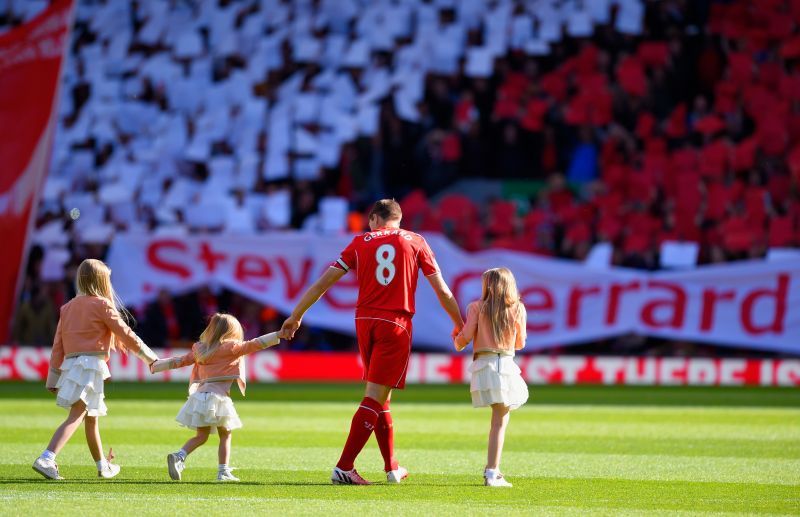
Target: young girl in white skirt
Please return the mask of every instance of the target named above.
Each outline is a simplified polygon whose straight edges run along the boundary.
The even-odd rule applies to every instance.
[[[454,343],[457,350],[461,351],[473,340],[474,359],[470,369],[472,374],[470,390],[474,407],[491,407],[492,414],[488,445],[488,456],[484,474],[484,485],[496,487],[512,487],[499,470],[505,432],[508,424],[510,411],[522,406],[528,400],[528,390],[519,368],[513,360],[515,351],[525,347],[526,333],[526,310],[521,302],[513,274],[507,268],[494,268],[484,272],[482,276],[482,298],[468,305],[466,322],[460,333],[455,336]]]
[[[232,473],[229,465],[232,431],[243,427],[230,396],[230,389],[234,380],[244,396],[246,385],[245,360],[243,356],[278,344],[281,336],[278,332],[270,333],[249,341],[243,341],[243,330],[239,321],[231,315],[218,313],[213,315],[207,327],[201,335],[199,340],[186,355],[156,361],[151,367],[152,373],[193,365],[190,381],[189,397],[176,417],[176,421],[186,427],[196,430],[196,435],[188,440],[178,452],[167,454],[167,467],[171,479],[180,481],[187,456],[206,442],[211,432],[216,430],[220,439],[218,454],[219,463],[217,481],[240,481]]]
[[[80,425],[84,421],[87,443],[98,470],[98,476],[108,479],[118,475],[120,467],[110,462],[113,456],[103,459],[98,417],[108,414],[104,398],[104,381],[111,376],[107,364],[111,350],[118,349],[123,352],[131,351],[150,365],[158,358],[136,335],[120,316],[120,312],[126,312],[115,293],[110,280],[111,271],[101,260],[87,259],[80,264],[77,271],[76,286],[77,296],[61,307],[50,360],[50,369],[46,384],[47,389],[57,395],[57,405],[70,411],[68,417],[56,430],[47,448],[33,464],[33,469],[48,479],[62,479],[55,458]]]

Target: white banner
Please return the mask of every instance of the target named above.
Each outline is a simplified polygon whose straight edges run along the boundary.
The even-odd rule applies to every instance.
[[[502,250],[465,253],[440,235],[426,235],[446,279],[462,308],[481,295],[481,273],[488,268],[503,266],[512,269],[528,312],[528,347],[534,349],[573,344],[634,332],[639,334],[800,353],[800,263],[792,261],[771,263],[756,261],[702,267],[689,271],[652,273],[621,268],[602,270],[590,269],[579,263]],[[115,287],[127,304],[136,305],[153,299],[161,287],[176,292],[187,291],[208,283],[215,283],[288,313],[307,287],[334,262],[352,237],[289,233],[273,233],[250,237],[209,235],[177,238],[146,235],[117,235],[108,256]],[[353,312],[357,295],[356,275],[348,274],[306,314],[305,323],[346,333],[354,333]],[[451,324],[426,281],[420,280],[414,324],[414,343],[449,349]]]

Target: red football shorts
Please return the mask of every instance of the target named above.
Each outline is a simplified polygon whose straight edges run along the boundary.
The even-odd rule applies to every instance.
[[[379,316],[365,315],[357,315],[355,320],[358,344],[364,368],[364,380],[389,387],[404,389],[411,349],[412,324],[410,316],[402,314],[383,314]]]

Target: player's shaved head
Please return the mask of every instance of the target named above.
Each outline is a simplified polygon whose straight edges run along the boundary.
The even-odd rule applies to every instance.
[[[369,219],[375,216],[384,221],[400,221],[402,218],[402,211],[398,202],[393,199],[383,199],[376,201],[369,213]]]

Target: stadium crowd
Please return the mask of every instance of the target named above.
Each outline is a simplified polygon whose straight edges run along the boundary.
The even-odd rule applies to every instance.
[[[69,277],[84,256],[102,256],[115,231],[145,231],[165,235],[207,232],[251,234],[270,229],[335,232],[362,230],[364,210],[373,199],[391,195],[402,201],[406,228],[442,232],[468,251],[497,247],[583,260],[598,241],[614,245],[613,263],[655,270],[664,241],[698,242],[700,264],[764,256],[767,249],[800,246],[800,2],[793,0],[690,1],[686,0],[540,0],[527,2],[466,0],[359,2],[355,0],[203,2],[145,0],[137,2],[79,1],[68,61],[64,71],[59,120],[50,176],[44,189],[18,321],[55,321],[55,307],[70,294]],[[223,307],[249,323],[253,336],[278,321],[278,314],[231,293],[209,289],[177,298],[165,293],[138,312],[144,339],[192,339],[210,307]],[[48,2],[0,2],[0,27],[18,24]],[[48,333],[52,325],[17,324],[16,340],[47,343],[23,331]],[[352,346],[350,340],[326,333],[318,339],[336,348]]]

